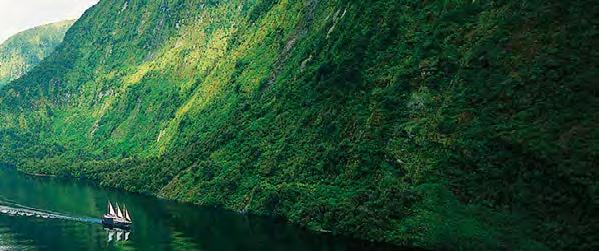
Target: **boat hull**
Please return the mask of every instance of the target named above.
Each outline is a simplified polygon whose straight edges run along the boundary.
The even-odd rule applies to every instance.
[[[102,221],[102,225],[107,228],[112,229],[116,228],[125,230],[129,230],[131,227],[131,223],[129,222],[124,222],[116,220],[112,218],[103,218]]]

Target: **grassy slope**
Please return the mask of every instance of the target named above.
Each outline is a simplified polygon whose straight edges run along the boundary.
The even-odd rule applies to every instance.
[[[75,21],[64,21],[60,22],[44,25],[27,30],[12,36],[0,45],[0,87],[19,77],[35,66],[43,59],[53,52],[56,46],[61,43],[66,32]]]
[[[590,215],[596,208],[597,124],[596,52],[591,49],[597,32],[591,18],[598,10],[588,1],[502,1],[498,3],[449,1],[378,1],[373,3],[330,1],[284,1],[269,0],[220,2],[170,1],[148,3],[103,0],[72,27],[56,54],[42,62],[41,66],[0,93],[1,161],[17,163],[22,170],[89,177],[105,185],[206,205],[217,205],[236,210],[278,215],[316,230],[327,230],[368,239],[435,248],[531,249],[576,247],[587,248],[597,245],[597,218]]]

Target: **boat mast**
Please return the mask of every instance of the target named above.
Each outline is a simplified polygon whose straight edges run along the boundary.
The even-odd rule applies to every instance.
[[[118,204],[118,202],[116,203],[117,211],[117,216],[121,218],[123,217],[122,211],[121,210]]]
[[[128,210],[125,208],[125,219],[126,219],[131,222],[132,221],[129,214]]]
[[[110,215],[114,215],[115,213],[114,209],[110,201],[108,203],[108,212]]]

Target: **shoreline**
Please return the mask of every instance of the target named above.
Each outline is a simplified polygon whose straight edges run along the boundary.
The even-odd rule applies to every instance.
[[[32,173],[18,168],[14,168],[15,172],[28,176],[46,178],[58,178],[73,181],[85,181],[99,187],[117,190],[123,192],[136,194],[155,198],[172,202],[190,205],[205,208],[209,208],[223,210],[232,213],[250,215],[255,217],[266,218],[276,221],[283,221],[294,226],[315,234],[327,236],[336,236],[348,240],[360,241],[370,245],[378,245],[385,246],[393,250],[429,250],[424,247],[409,245],[405,246],[392,242],[363,238],[346,233],[336,233],[330,230],[313,228],[300,222],[291,221],[288,217],[280,217],[270,214],[265,214],[257,212],[248,212],[242,213],[230,207],[196,203],[189,201],[174,199],[160,195],[156,193],[148,193],[136,192],[113,186],[106,186],[97,181],[80,177],[70,175],[64,176],[39,173]]]

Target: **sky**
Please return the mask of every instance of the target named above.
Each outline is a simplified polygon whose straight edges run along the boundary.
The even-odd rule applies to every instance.
[[[71,19],[76,19],[80,17],[86,9],[97,3],[99,0],[0,0],[0,43],[4,42],[9,37],[17,33],[40,25]]]

